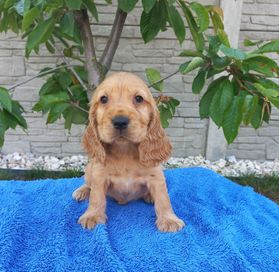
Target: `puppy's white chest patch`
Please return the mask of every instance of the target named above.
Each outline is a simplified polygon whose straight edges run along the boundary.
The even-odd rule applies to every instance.
[[[147,188],[145,184],[145,182],[139,180],[129,179],[123,179],[117,178],[113,180],[112,180],[109,187],[108,191],[108,195],[115,199],[117,201],[124,204],[132,200],[135,200],[143,197],[147,192]]]

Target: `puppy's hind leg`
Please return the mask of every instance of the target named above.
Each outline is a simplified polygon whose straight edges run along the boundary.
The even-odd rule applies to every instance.
[[[88,198],[89,198],[90,192],[90,187],[85,184],[86,185],[83,185],[77,189],[73,192],[72,197],[77,201],[82,201]]]

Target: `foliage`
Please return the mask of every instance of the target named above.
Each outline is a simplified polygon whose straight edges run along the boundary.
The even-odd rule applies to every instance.
[[[211,81],[201,98],[199,108],[201,118],[211,118],[223,130],[228,143],[232,142],[238,134],[240,124],[251,125],[255,128],[260,127],[263,121],[268,122],[270,117],[272,105],[279,108],[279,86],[269,78],[274,77],[278,78],[279,70],[277,63],[270,58],[266,54],[273,52],[279,52],[279,41],[259,42],[245,41],[245,46],[257,46],[257,49],[245,52],[231,47],[223,26],[223,14],[221,8],[211,5],[203,5],[194,1],[190,3],[182,0],[142,0],[142,11],[140,23],[140,29],[142,37],[145,43],[150,42],[162,31],[171,28],[180,44],[184,43],[186,35],[191,35],[197,50],[185,50],[180,53],[182,63],[176,73],[186,74],[197,70],[196,75],[193,81],[192,88],[194,94],[200,94],[207,85],[207,81]],[[88,40],[82,35],[80,17],[89,28],[89,20],[85,21],[88,12],[98,22],[98,10],[93,0],[1,0],[0,5],[0,32],[6,32],[10,30],[21,35],[26,41],[25,53],[27,58],[33,53],[38,54],[42,44],[52,54],[59,52],[63,54],[64,61],[58,65],[56,70],[48,68],[44,69],[44,75],[48,70],[50,76],[40,90],[40,99],[34,106],[34,110],[47,114],[47,123],[52,123],[62,116],[65,120],[65,128],[70,129],[72,124],[86,124],[88,117],[88,91],[90,67],[92,61],[97,72],[107,72],[109,67],[105,67],[101,60],[89,59],[86,53]],[[5,131],[18,125],[25,129],[27,125],[22,115],[23,109],[17,101],[12,100],[8,94],[8,90],[2,87],[0,91],[0,147],[3,143]],[[179,103],[176,99],[163,95],[163,78],[158,71],[149,67],[146,71],[147,79],[151,85],[159,94],[156,100],[161,116],[162,126],[167,127]],[[122,15],[133,10],[139,0],[118,0],[118,6],[122,11]],[[74,60],[77,64],[70,66],[70,60]],[[190,33],[186,33],[186,26],[189,26]],[[214,34],[208,29],[213,26]],[[111,4],[111,0],[106,0],[107,5]],[[115,42],[117,48],[117,38]]]
[[[70,129],[72,124],[85,124],[88,119],[88,103],[89,103],[86,91],[81,85],[74,74],[67,68],[62,66],[61,68],[55,71],[55,72],[46,82],[41,88],[39,92],[40,100],[34,105],[33,109],[36,111],[40,111],[45,114],[48,113],[47,119],[47,123],[53,123],[62,116],[65,120],[65,129]],[[79,75],[79,77],[86,81],[87,76],[83,66],[75,66],[74,68],[75,72]],[[40,72],[46,72],[45,68],[44,70]]]

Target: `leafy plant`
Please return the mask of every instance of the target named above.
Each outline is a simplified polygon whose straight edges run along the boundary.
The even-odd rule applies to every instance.
[[[197,72],[192,85],[193,94],[203,93],[200,101],[199,108],[201,118],[211,118],[223,130],[228,143],[232,142],[238,134],[239,127],[242,123],[257,128],[264,122],[269,122],[272,106],[279,108],[279,85],[272,81],[272,77],[278,78],[279,71],[278,64],[265,54],[273,52],[279,52],[279,40],[254,42],[246,40],[245,46],[256,46],[257,49],[246,52],[231,47],[223,26],[223,13],[221,7],[210,5],[203,5],[194,1],[190,3],[182,0],[142,0],[142,11],[140,23],[140,29],[142,37],[145,43],[150,42],[161,32],[171,28],[179,43],[183,43],[187,35],[191,35],[197,50],[183,50],[180,55],[182,63],[175,72],[163,78],[158,70],[150,68],[146,69],[147,80],[158,94],[155,98],[159,109],[162,123],[165,128],[169,125],[169,121],[174,115],[179,101],[163,94],[163,81],[175,74],[179,73],[184,74]],[[47,123],[52,123],[61,118],[65,118],[65,128],[70,129],[72,124],[86,124],[88,119],[88,102],[92,92],[102,81],[109,70],[120,40],[127,13],[133,10],[139,0],[118,0],[118,5],[113,26],[105,48],[101,57],[97,60],[89,19],[90,15],[98,24],[98,10],[93,0],[2,0],[0,4],[0,32],[6,32],[10,30],[21,35],[26,41],[25,53],[27,58],[32,54],[38,54],[41,46],[45,46],[50,54],[60,53],[64,61],[54,68],[46,68],[41,71],[38,76],[50,75],[39,91],[39,100],[34,106],[34,110],[47,114]],[[18,125],[25,129],[27,125],[22,115],[23,109],[17,101],[12,100],[9,93],[15,86],[8,89],[0,87],[0,147],[3,143],[5,131]],[[209,26],[213,26],[214,34],[208,35]],[[186,26],[189,26],[190,33],[186,33]],[[111,0],[105,0],[107,5],[111,4]],[[207,81],[212,81],[208,86]]]

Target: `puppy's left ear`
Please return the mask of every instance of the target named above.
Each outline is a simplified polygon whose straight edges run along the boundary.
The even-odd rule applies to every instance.
[[[172,151],[172,147],[166,134],[161,124],[160,119],[159,113],[156,105],[154,105],[148,130],[146,138],[139,144],[139,157],[141,164],[147,167],[153,167],[158,165],[168,159]]]

